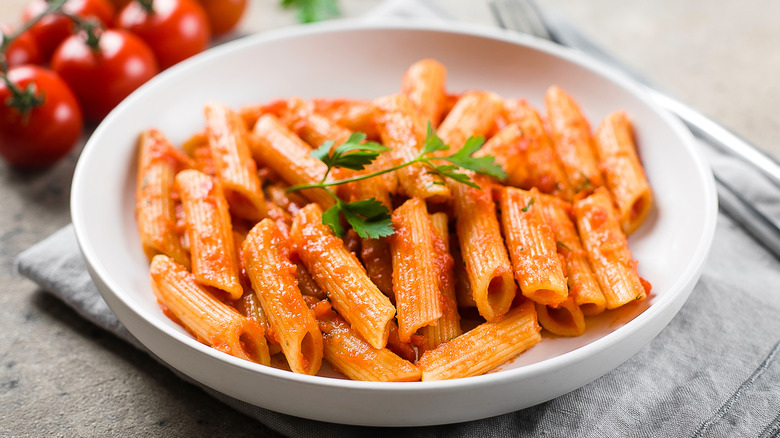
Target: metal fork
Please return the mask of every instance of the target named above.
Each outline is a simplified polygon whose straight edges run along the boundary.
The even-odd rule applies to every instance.
[[[739,158],[758,169],[774,183],[780,187],[780,164],[754,147],[697,111],[674,99],[660,92],[641,76],[635,73],[591,42],[569,29],[569,39],[560,33],[560,26],[552,29],[533,0],[489,0],[490,9],[499,26],[503,28],[529,34],[561,44],[580,49],[584,52],[618,69],[643,86],[655,103],[677,115],[691,130],[695,135],[726,152]],[[780,259],[780,228],[751,204],[714,172],[719,203],[719,207],[744,229],[760,244]],[[567,44],[575,40],[580,44]]]

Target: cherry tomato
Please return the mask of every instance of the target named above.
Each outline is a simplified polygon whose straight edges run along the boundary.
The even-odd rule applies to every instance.
[[[221,35],[233,30],[245,12],[247,0],[200,0],[200,3],[204,6],[210,22],[212,35],[217,36]]]
[[[125,7],[127,4],[135,0],[110,0],[116,10],[118,11]]]
[[[158,73],[158,66],[152,50],[138,37],[128,31],[117,29],[109,29],[102,32],[99,39],[98,47],[94,49],[87,45],[85,36],[81,34],[70,36],[59,46],[52,57],[51,66],[74,91],[80,102],[86,118],[95,121],[99,121],[127,96],[141,85]]]
[[[142,38],[154,51],[161,69],[169,67],[207,48],[210,40],[210,32],[208,18],[202,6],[195,0],[155,0],[151,5],[153,11],[149,11],[139,2],[133,1],[122,9],[117,19],[118,27],[128,30]]]
[[[67,154],[73,147],[81,135],[83,119],[76,97],[66,84],[56,73],[38,66],[26,65],[9,68],[7,79],[23,92],[33,83],[35,88],[35,94],[41,101],[39,105],[34,105],[26,114],[20,104],[15,107],[11,100],[13,94],[4,80],[0,82],[0,155],[12,165],[20,168],[33,169],[49,166]]]
[[[72,20],[60,14],[52,14],[44,17],[37,23],[31,27],[30,31],[35,39],[43,57],[48,60],[53,52],[62,41],[74,32],[74,24]],[[112,26],[115,10],[109,0],[67,0],[63,6],[63,11],[84,18],[97,18],[106,27]],[[23,9],[22,19],[25,23],[46,10],[48,6],[46,0],[33,0]]]
[[[29,32],[23,32],[7,47],[5,55],[8,66],[13,66],[25,64],[42,64],[44,61],[35,40]],[[0,42],[2,42],[6,35],[9,35],[13,32],[11,26],[4,24],[0,24],[0,30],[2,33],[0,36]]]

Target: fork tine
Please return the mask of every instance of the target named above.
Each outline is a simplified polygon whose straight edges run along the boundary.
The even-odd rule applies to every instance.
[[[504,22],[503,15],[496,4],[496,0],[489,0],[488,5],[494,18],[499,26],[504,29],[509,29],[508,25]]]
[[[514,0],[514,2],[521,3],[525,3],[527,8],[527,18],[532,23],[531,26],[535,28],[534,34],[548,40],[552,39],[544,20],[542,13],[540,9],[534,0]]]
[[[551,39],[550,35],[544,23],[539,10],[532,0],[490,0],[489,4],[491,11],[500,27],[510,29],[529,34],[546,39]]]

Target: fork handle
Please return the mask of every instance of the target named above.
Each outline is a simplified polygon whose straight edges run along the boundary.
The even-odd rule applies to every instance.
[[[772,182],[780,188],[780,164],[775,160],[722,126],[690,107],[679,101],[659,92],[652,88],[646,86],[646,90],[654,101],[680,118],[694,134],[706,140],[712,144],[738,157],[751,164],[764,174]]]
[[[716,174],[715,179],[719,205],[723,212],[724,212],[736,222],[761,245],[769,251],[780,260],[780,230],[776,225],[737,194],[735,190],[722,180]]]

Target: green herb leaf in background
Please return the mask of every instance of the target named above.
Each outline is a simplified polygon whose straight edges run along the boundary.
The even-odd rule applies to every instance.
[[[341,15],[337,0],[281,0],[281,6],[288,9],[293,8],[298,9],[297,19],[302,23],[310,23],[335,18]]]

